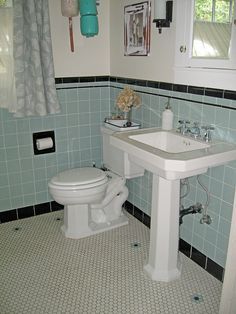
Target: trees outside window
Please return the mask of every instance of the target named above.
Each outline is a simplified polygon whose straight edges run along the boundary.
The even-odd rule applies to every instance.
[[[231,23],[232,21],[234,5],[234,0],[195,0],[195,20],[200,21],[216,22],[221,23]]]

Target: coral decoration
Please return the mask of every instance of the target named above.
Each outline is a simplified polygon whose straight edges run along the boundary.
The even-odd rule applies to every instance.
[[[126,86],[120,93],[118,96],[116,104],[119,109],[124,112],[129,112],[133,106],[137,108],[141,106],[141,99],[130,87]]]

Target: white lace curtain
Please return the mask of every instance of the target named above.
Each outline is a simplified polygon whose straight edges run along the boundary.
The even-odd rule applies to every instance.
[[[4,108],[8,108],[9,111],[13,112],[16,103],[15,90],[13,70],[13,43],[12,39],[13,23],[13,11],[12,7],[6,5],[6,3],[2,1],[2,4],[0,1],[0,107]]]

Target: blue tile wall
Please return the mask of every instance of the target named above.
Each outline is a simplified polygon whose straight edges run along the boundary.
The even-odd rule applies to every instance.
[[[141,95],[142,103],[141,109],[133,110],[133,119],[141,123],[143,127],[157,127],[161,125],[161,115],[167,101],[167,97],[171,97],[171,103],[174,114],[174,124],[176,128],[179,119],[187,118],[192,121],[198,121],[200,125],[211,124],[215,125],[214,137],[236,143],[236,92],[220,91],[221,97],[213,90],[164,83],[114,78],[103,77],[97,81],[93,78],[57,79],[58,96],[62,110],[60,114],[45,117],[15,118],[4,109],[0,109],[0,212],[46,202],[51,200],[48,190],[47,184],[51,177],[60,171],[74,167],[91,166],[94,161],[99,167],[102,159],[100,127],[105,116],[117,111],[115,104],[118,94],[127,82]],[[206,174],[201,175],[200,179],[210,191],[210,201],[207,212],[212,217],[212,223],[208,225],[198,223],[202,215],[188,216],[184,217],[184,222],[180,227],[180,237],[224,268],[231,220],[236,174],[236,161],[227,165],[210,169]],[[129,201],[148,215],[151,215],[151,202],[152,174],[146,171],[144,176],[127,182],[129,189]],[[56,140],[56,153],[34,156],[33,154],[32,133],[54,129]],[[196,177],[189,178],[190,192],[181,203],[186,207],[197,202],[206,203],[206,194],[199,185]]]
[[[215,129],[212,137],[236,143],[236,100],[206,96],[203,89],[200,88],[200,94],[192,94],[196,91],[193,87],[190,93],[175,91],[171,88],[165,90],[161,89],[135,85],[132,84],[132,88],[138,91],[142,99],[142,106],[138,109],[133,109],[132,115],[135,120],[141,123],[142,127],[161,127],[161,115],[169,96],[171,100],[172,109],[174,113],[174,125],[177,129],[179,119],[187,119],[198,122],[202,125],[213,124]],[[181,238],[193,246],[205,255],[223,267],[225,266],[229,234],[230,230],[234,194],[236,182],[236,162],[232,162],[227,165],[209,169],[207,173],[200,176],[200,179],[210,192],[210,202],[206,212],[212,217],[212,222],[210,225],[200,224],[201,214],[185,216],[184,221],[180,228],[180,234]],[[129,193],[128,201],[140,209],[146,214],[151,215],[151,198],[152,174],[146,171],[144,177],[133,179],[128,181]],[[198,202],[206,204],[206,194],[198,183],[196,177],[189,178],[190,192],[187,197],[182,200],[182,204],[187,207]],[[115,111],[114,105],[118,94],[125,84],[121,83],[117,80],[111,84],[111,111]],[[183,189],[182,193],[186,193]]]
[[[61,105],[61,113],[44,117],[15,118],[4,109],[0,109],[0,212],[7,211],[13,209],[47,202],[51,200],[48,190],[47,184],[51,177],[60,171],[70,168],[84,166],[90,166],[95,162],[97,166],[101,166],[101,144],[100,127],[104,117],[109,114],[110,100],[109,83],[98,82],[91,85],[91,83],[63,84],[57,84],[57,89],[59,101]],[[56,142],[56,152],[51,154],[35,155],[33,153],[32,133],[54,129]]]

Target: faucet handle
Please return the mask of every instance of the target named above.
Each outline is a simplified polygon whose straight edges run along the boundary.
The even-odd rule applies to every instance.
[[[180,120],[178,121],[180,125],[178,128],[179,132],[184,135],[184,134],[188,131],[187,124],[190,124],[190,121],[188,120]]]
[[[193,122],[193,125],[190,129],[191,135],[196,138],[200,137],[200,131],[199,122]]]
[[[181,120],[177,121],[182,125],[185,125],[186,127],[186,124],[190,124],[190,121],[188,120]]]
[[[208,125],[206,126],[202,126],[201,128],[206,131],[205,132],[203,139],[204,138],[206,142],[207,142],[211,141],[212,137],[211,139],[211,131],[215,129],[212,125]]]

